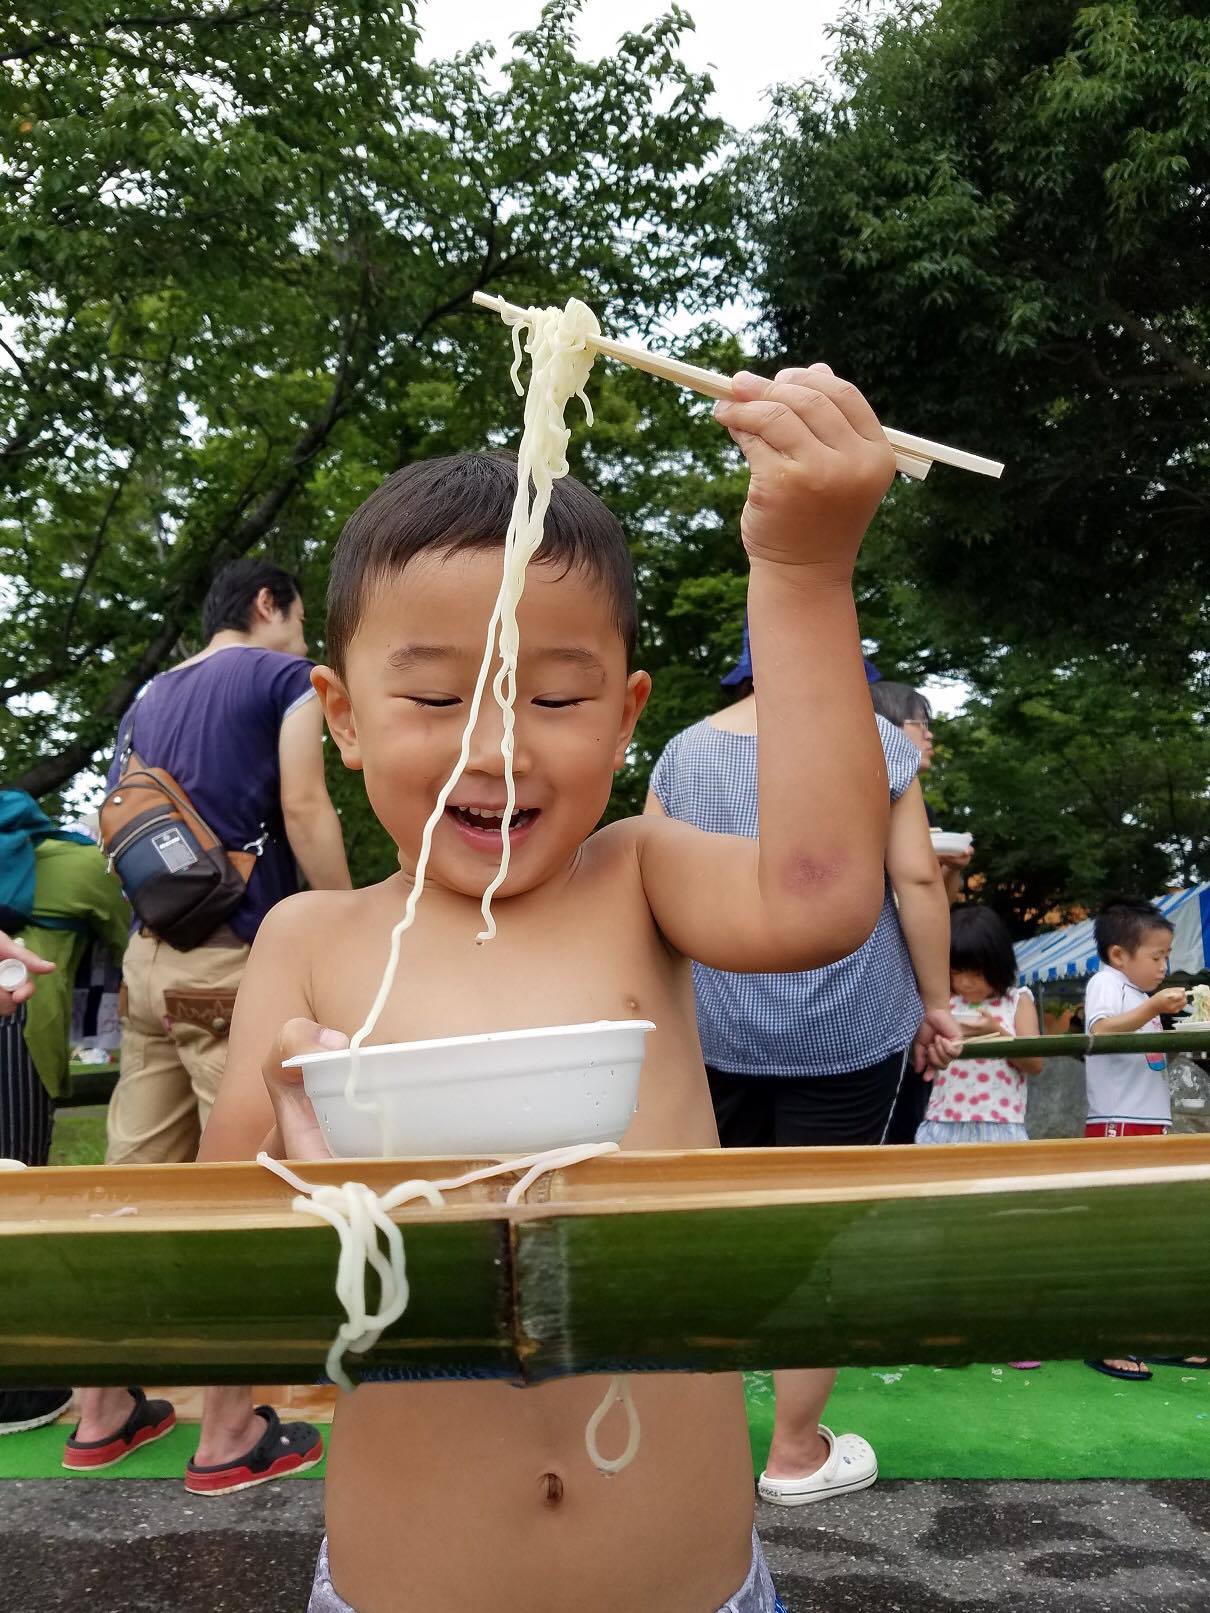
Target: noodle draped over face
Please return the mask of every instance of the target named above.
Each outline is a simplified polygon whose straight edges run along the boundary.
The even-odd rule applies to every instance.
[[[351,1039],[349,1072],[344,1095],[351,1107],[376,1113],[383,1133],[383,1154],[393,1153],[385,1106],[358,1098],[359,1049],[375,1027],[393,987],[403,936],[413,924],[425,883],[434,832],[469,761],[470,748],[492,664],[499,659],[491,690],[503,716],[501,744],[506,792],[500,864],[482,899],[483,928],[477,939],[487,942],[497,933],[491,901],[508,875],[511,851],[510,826],[517,802],[513,767],[516,681],[519,642],[516,612],[524,590],[526,568],[540,546],[554,482],[568,473],[566,452],[571,433],[563,418],[572,396],[580,398],[590,425],[593,417],[584,389],[595,357],[586,340],[601,330],[592,310],[573,297],[564,308],[530,309],[503,316],[512,327],[514,387],[522,393],[520,370],[525,352],[531,359],[530,385],[525,393],[524,428],[518,452],[517,489],[504,542],[501,585],[486,631],[485,647],[456,762],[424,827],[413,883],[403,915],[393,929],[385,972],[365,1021]]]

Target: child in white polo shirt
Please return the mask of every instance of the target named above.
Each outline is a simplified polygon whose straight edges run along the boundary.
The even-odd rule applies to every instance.
[[[1173,943],[1173,926],[1153,903],[1123,899],[1105,907],[1095,920],[1093,928],[1101,967],[1089,980],[1085,996],[1085,1029],[1099,1035],[1161,1029],[1160,1013],[1175,1014],[1184,1009],[1186,996],[1183,988],[1162,988]],[[1162,1052],[1089,1055],[1085,1062],[1087,1098],[1086,1137],[1110,1137],[1161,1134],[1171,1129],[1171,1111],[1166,1058]]]
[[[1094,931],[1100,967],[1088,982],[1085,997],[1085,1029],[1100,1035],[1161,1029],[1160,1013],[1177,1013],[1186,1005],[1184,989],[1163,986],[1173,942],[1173,926],[1154,904],[1139,900],[1118,900],[1106,906],[1095,918]],[[1166,1056],[1159,1051],[1094,1055],[1085,1058],[1087,1108],[1086,1137],[1122,1137],[1167,1133],[1172,1123]],[[1148,1381],[1153,1374],[1139,1358],[1133,1356],[1087,1362],[1093,1369],[1126,1381]],[[1189,1357],[1182,1364],[1202,1367],[1205,1358]]]

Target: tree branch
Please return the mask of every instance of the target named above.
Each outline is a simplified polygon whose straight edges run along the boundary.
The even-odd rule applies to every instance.
[[[133,668],[118,679],[101,703],[97,713],[98,719],[117,720],[147,677],[157,670],[171,651],[179,636],[179,626],[173,622],[167,624],[151,641]],[[25,790],[36,798],[60,787],[94,759],[97,747],[82,738],[54,756],[42,759],[12,781],[11,787]]]
[[[88,43],[132,64],[154,69],[163,65],[114,45],[106,36],[115,30],[127,29],[144,32],[167,32],[184,27],[195,28],[226,28],[266,18],[314,22],[314,11],[310,9],[297,10],[285,5],[271,4],[255,9],[226,12],[211,16],[198,13],[182,16],[150,16],[116,17],[103,24],[99,35],[83,36],[81,42]],[[61,46],[75,44],[77,37],[68,31],[42,36],[19,50],[6,51],[0,55],[0,61],[21,61]]]
[[[0,348],[9,356],[20,375],[27,385],[31,384],[28,370],[25,364],[11,346],[4,340],[0,338]]]
[[[0,686],[0,705],[5,705],[12,699],[51,688],[63,674],[65,668],[61,661],[56,660],[39,671],[19,678],[14,678]],[[79,647],[77,654],[78,659],[86,660],[111,641],[106,633],[95,637]]]
[[[207,573],[220,556],[243,554],[270,529],[279,513],[302,482],[306,470],[348,408],[353,382],[352,356],[369,294],[368,280],[363,278],[361,298],[345,321],[335,377],[323,413],[296,439],[284,476],[241,521],[235,507],[211,543],[200,549],[165,601],[163,625],[131,670],[119,677],[101,703],[89,728],[96,733],[103,722],[116,722],[145,680],[158,672],[179,639],[185,617],[195,601]],[[42,759],[13,781],[12,787],[25,789],[36,798],[60,787],[94,759],[97,745],[81,738],[53,756]]]
[[[1210,369],[1200,364],[1168,337],[1117,303],[1112,301],[1107,305],[1117,320],[1141,342],[1166,358],[1179,373],[1197,384],[1210,384]]]

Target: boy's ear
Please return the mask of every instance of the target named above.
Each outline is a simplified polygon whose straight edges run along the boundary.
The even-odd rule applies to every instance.
[[[637,722],[649,698],[652,687],[652,678],[644,671],[637,671],[630,674],[627,682],[625,699],[613,762],[613,772],[618,772],[625,766],[627,754]]]
[[[1129,962],[1132,954],[1120,944],[1112,944],[1108,950],[1108,961],[1111,967],[1121,970],[1123,964]]]
[[[363,765],[351,701],[343,681],[330,667],[317,665],[311,670],[311,681],[323,709],[328,728],[340,752],[343,763],[350,770],[361,771]]]

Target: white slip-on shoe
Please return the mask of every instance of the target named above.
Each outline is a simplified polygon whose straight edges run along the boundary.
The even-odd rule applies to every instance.
[[[762,1471],[757,1486],[759,1498],[769,1503],[789,1507],[798,1506],[854,1492],[872,1486],[878,1477],[877,1457],[873,1449],[864,1438],[850,1433],[837,1436],[825,1425],[819,1424],[819,1431],[831,1449],[829,1457],[820,1469],[801,1479],[771,1478]]]

